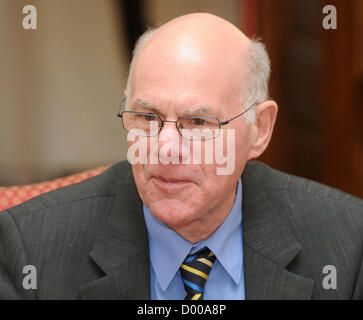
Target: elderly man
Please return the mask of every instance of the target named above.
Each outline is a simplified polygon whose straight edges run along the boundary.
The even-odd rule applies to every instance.
[[[191,14],[175,19],[154,31],[149,31],[140,38],[135,51],[125,94],[126,98],[119,115],[128,134],[130,163],[120,162],[95,178],[46,194],[0,214],[0,299],[331,299],[363,299],[362,251],[363,247],[363,208],[361,200],[325,186],[279,172],[253,160],[261,155],[269,143],[277,114],[277,104],[268,98],[269,59],[263,45],[249,39],[227,21],[209,14]]]

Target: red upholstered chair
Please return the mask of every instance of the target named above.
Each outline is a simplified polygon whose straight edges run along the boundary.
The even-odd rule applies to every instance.
[[[86,171],[68,176],[40,183],[20,186],[0,187],[0,211],[6,210],[11,207],[26,201],[39,195],[72,184],[82,181],[102,173],[106,170],[109,166],[98,167],[98,168]]]

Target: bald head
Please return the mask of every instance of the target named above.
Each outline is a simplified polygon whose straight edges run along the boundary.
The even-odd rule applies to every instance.
[[[221,57],[234,57],[240,59],[242,54],[246,52],[251,45],[251,41],[238,29],[233,25],[227,21],[219,17],[210,14],[202,13],[194,13],[177,18],[167,23],[158,29],[150,38],[148,42],[145,46],[145,52],[151,52],[146,49],[150,50],[155,49],[160,51],[160,45],[163,49],[161,50],[170,55],[174,54],[178,56],[182,59],[186,59],[201,58],[205,59],[214,56]]]
[[[244,104],[253,103],[259,97],[252,97],[250,92],[245,90],[256,89],[260,90],[259,96],[263,101],[267,96],[267,82],[269,74],[269,61],[262,44],[248,39],[236,26],[221,18],[207,13],[194,13],[179,17],[167,23],[156,30],[148,31],[141,37],[136,46],[129,76],[127,90],[129,99],[135,84],[141,81],[153,81],[157,78],[161,84],[176,78],[181,82],[192,81],[199,77],[210,77],[211,71],[216,79],[223,80],[218,83],[210,79],[203,79],[209,84],[207,90],[216,90],[228,92],[227,96],[231,101],[237,99]],[[249,80],[251,66],[255,74]],[[256,61],[256,53],[259,54],[260,61]]]

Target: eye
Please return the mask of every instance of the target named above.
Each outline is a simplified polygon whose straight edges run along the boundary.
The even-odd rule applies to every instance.
[[[144,120],[149,121],[155,121],[156,119],[156,117],[152,115],[143,115]]]
[[[207,121],[201,118],[193,118],[192,121],[193,121],[193,125],[198,126],[202,126],[207,124]]]

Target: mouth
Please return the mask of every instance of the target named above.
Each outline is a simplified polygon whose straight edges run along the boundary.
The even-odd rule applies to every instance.
[[[162,191],[168,193],[173,193],[182,191],[185,188],[190,187],[193,183],[191,180],[183,178],[166,177],[160,176],[154,176],[153,178],[152,176],[152,181],[155,186]]]

